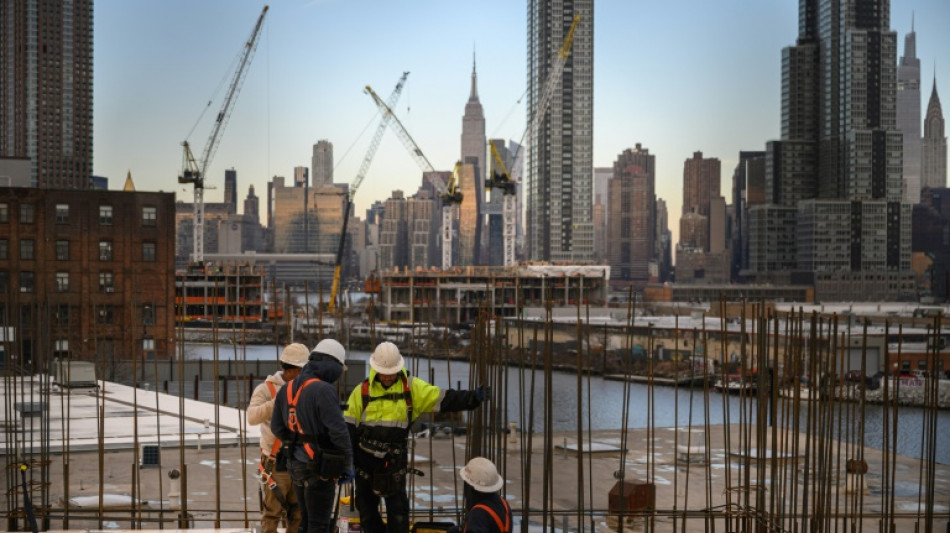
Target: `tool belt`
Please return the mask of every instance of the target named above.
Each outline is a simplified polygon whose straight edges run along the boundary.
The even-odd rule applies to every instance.
[[[304,486],[316,481],[327,481],[340,478],[346,470],[347,463],[345,454],[341,451],[320,449],[315,454],[314,460],[306,462],[291,458],[288,463],[288,471],[294,484],[298,486]]]
[[[384,459],[405,453],[404,447],[387,442],[371,439],[363,436],[358,439],[357,445],[360,450],[378,459]]]

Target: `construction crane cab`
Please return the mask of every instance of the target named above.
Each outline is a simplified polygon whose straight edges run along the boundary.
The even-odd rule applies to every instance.
[[[457,161],[455,166],[446,185],[446,190],[440,194],[443,205],[450,204],[458,205],[462,203],[464,196],[458,189],[459,179],[459,173],[462,165],[461,161]]]

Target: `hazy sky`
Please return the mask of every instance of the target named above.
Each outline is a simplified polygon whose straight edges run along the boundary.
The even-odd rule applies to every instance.
[[[461,121],[469,93],[473,51],[477,54],[478,89],[489,138],[521,139],[525,127],[526,45],[526,4],[515,0],[448,1],[444,0],[278,0],[271,3],[255,58],[206,177],[206,202],[222,201],[224,169],[237,169],[239,210],[252,183],[265,211],[266,183],[277,174],[292,180],[294,166],[311,166],[312,145],[322,138],[334,143],[336,182],[352,182],[367,150],[377,120],[376,107],[362,89],[368,84],[386,100],[403,70],[411,73],[396,112],[435,168],[449,170],[460,155]],[[727,195],[739,150],[763,150],[766,141],[779,138],[781,48],[795,44],[798,0],[594,0],[594,165],[610,167],[620,152],[639,143],[656,155],[657,195],[668,201],[671,229],[676,233],[681,209],[683,162],[697,150],[722,161],[722,192]],[[176,184],[182,163],[181,142],[188,138],[197,157],[204,147],[240,51],[264,5],[256,0],[96,0],[95,4],[94,55],[94,174],[109,177],[111,189],[121,188],[130,169],[138,190],[175,191],[180,199],[192,201],[192,188]],[[946,115],[950,109],[950,0],[891,0],[891,28],[899,35],[899,57],[916,12],[917,53],[921,60],[922,107],[928,102],[936,67]],[[392,131],[387,131],[371,168],[356,197],[356,213],[362,218],[371,202],[388,198],[394,189],[415,193],[422,173]],[[203,109],[211,98],[213,102],[199,123]]]

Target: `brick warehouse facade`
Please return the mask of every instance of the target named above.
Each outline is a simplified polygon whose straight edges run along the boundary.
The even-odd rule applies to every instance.
[[[174,336],[174,193],[145,192],[55,190],[28,188],[0,188],[0,355],[3,365],[17,366],[35,372],[42,369],[50,358],[62,356],[102,363],[100,376],[108,379],[115,374],[114,360],[170,359],[175,353]]]

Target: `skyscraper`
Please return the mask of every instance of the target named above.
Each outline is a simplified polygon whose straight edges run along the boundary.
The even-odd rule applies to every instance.
[[[526,203],[528,258],[534,260],[588,262],[593,260],[592,187],[593,75],[593,0],[528,0],[527,109],[529,123],[538,105],[548,73],[552,70],[554,58],[571,26],[575,14],[581,14],[581,19],[575,31],[571,52],[546,113],[528,147]]]
[[[946,187],[947,179],[947,139],[945,135],[945,123],[939,98],[936,87],[936,81],[934,80],[932,92],[928,104],[924,126],[924,136],[922,142],[922,183],[924,187],[937,188]]]
[[[656,262],[656,206],[655,183],[655,156],[638,143],[634,149],[625,149],[613,164],[613,176],[607,184],[610,198],[607,233],[607,250],[608,262],[612,270],[612,279],[627,283],[645,285],[651,278],[650,264]]]
[[[890,1],[841,2],[837,0],[801,0],[799,12],[799,33],[796,45],[782,50],[782,140],[766,144],[766,203],[750,209],[749,267],[760,281],[810,280],[814,284],[816,298],[823,300],[847,299],[888,300],[915,296],[913,274],[910,270],[910,204],[903,203],[902,162],[903,145],[897,119],[897,35],[889,29]]]
[[[325,185],[332,184],[334,179],[333,172],[333,146],[331,142],[327,140],[321,140],[313,145],[312,162],[313,187],[319,187]]]
[[[75,0],[68,2],[42,2],[38,0],[6,0],[0,6],[0,70],[4,75],[0,82],[0,157],[27,158],[31,161],[30,184],[43,188],[89,189],[92,175],[93,143],[92,119],[93,93],[93,0]]]
[[[920,62],[916,55],[916,35],[912,28],[911,32],[905,36],[904,52],[899,64],[897,74],[897,110],[898,126],[903,135],[903,171],[904,201],[910,203],[920,203],[921,175],[921,104],[920,81]]]
[[[294,168],[294,187],[298,187],[309,188],[310,185],[309,180],[309,169],[304,166],[298,166]]]
[[[484,162],[486,151],[485,119],[482,106],[479,100],[477,90],[477,75],[473,56],[470,95],[465,107],[462,123],[461,144],[461,162],[472,165],[473,169],[471,188],[465,189],[464,206],[471,216],[464,222],[475,226],[471,228],[460,227],[460,232],[471,232],[477,240],[473,242],[474,249],[470,251],[459,249],[461,256],[472,262],[465,261],[460,264],[480,264],[480,250],[487,245],[487,238],[483,239],[482,231],[484,212],[486,167]]]
[[[224,203],[229,206],[229,213],[233,214],[237,212],[237,178],[236,171],[234,168],[225,170],[225,174]]]

